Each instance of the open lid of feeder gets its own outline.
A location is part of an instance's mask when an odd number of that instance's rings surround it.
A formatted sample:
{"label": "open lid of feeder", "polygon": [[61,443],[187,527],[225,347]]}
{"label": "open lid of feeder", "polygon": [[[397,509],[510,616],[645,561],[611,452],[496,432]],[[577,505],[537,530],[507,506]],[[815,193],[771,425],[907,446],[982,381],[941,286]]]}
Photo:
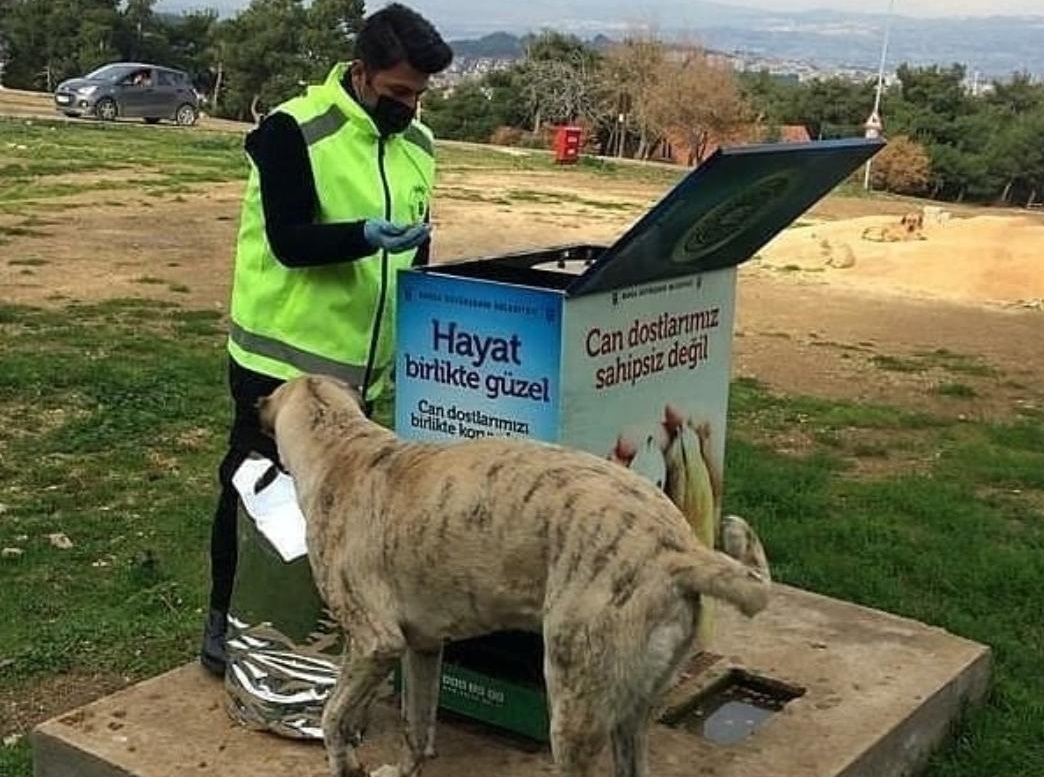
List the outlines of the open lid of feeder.
{"label": "open lid of feeder", "polygon": [[769,144],[720,149],[689,174],[585,270],[564,290],[571,296],[610,291],[614,289],[738,265],[753,257],[757,251],[886,145],[883,140],[860,138],[802,143]]}

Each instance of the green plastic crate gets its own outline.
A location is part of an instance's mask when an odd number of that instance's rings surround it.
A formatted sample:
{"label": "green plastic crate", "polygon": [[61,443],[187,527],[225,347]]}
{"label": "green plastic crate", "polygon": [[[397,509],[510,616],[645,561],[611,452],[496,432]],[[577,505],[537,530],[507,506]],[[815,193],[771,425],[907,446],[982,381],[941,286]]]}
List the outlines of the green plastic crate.
{"label": "green plastic crate", "polygon": [[[443,662],[439,708],[539,742],[548,743],[550,722],[542,675],[532,669],[542,663],[542,652],[532,640],[509,634],[500,634],[470,642],[472,655],[454,655],[455,645],[447,646],[447,655]],[[401,670],[397,670],[394,677],[395,691],[401,693],[402,683]],[[519,662],[529,665],[528,677],[520,676]]]}

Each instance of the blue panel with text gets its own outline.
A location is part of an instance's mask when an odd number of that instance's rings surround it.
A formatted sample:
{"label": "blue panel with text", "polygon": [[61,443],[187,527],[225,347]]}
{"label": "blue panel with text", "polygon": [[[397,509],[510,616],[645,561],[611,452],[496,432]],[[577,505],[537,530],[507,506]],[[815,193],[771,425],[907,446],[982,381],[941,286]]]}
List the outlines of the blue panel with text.
{"label": "blue panel with text", "polygon": [[401,273],[398,286],[398,349],[396,365],[396,430],[405,437],[430,441],[513,436],[555,441],[558,431],[562,296],[554,292],[434,274]]}

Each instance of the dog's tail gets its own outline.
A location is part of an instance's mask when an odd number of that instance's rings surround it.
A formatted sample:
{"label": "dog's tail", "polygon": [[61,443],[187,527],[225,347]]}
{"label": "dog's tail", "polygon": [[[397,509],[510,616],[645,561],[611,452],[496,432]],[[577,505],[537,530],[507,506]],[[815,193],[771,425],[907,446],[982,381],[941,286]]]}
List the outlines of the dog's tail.
{"label": "dog's tail", "polygon": [[720,552],[702,548],[698,551],[678,555],[676,564],[671,573],[674,582],[688,596],[707,596],[728,602],[750,618],[768,606],[770,584],[761,573]]}

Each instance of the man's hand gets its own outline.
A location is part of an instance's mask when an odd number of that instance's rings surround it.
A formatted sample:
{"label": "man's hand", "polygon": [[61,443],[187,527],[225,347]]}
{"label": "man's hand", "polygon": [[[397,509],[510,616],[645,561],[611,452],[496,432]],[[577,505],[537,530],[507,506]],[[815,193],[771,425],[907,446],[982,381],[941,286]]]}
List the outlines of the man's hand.
{"label": "man's hand", "polygon": [[420,224],[409,226],[402,226],[390,223],[382,219],[368,219],[364,225],[364,235],[368,243],[375,248],[386,250],[392,253],[400,253],[417,247],[429,238],[431,228],[429,224]]}

